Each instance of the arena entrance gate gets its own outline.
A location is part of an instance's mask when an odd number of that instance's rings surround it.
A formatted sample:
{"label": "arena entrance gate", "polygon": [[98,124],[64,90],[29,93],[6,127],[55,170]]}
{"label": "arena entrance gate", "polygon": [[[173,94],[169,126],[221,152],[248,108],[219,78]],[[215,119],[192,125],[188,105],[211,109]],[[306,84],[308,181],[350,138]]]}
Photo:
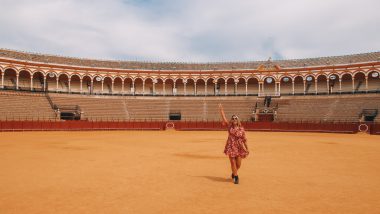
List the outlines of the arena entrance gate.
{"label": "arena entrance gate", "polygon": [[263,121],[267,122],[271,122],[275,120],[276,118],[277,111],[278,107],[278,103],[272,101],[272,97],[270,96],[265,96],[265,98],[261,101],[262,100],[257,101],[253,110],[251,118],[251,122],[252,121],[258,122],[257,121],[263,122]]}
{"label": "arena entrance gate", "polygon": [[359,115],[361,123],[362,122],[373,122],[375,119],[378,113],[378,109],[363,109],[360,115]]}
{"label": "arena entrance gate", "polygon": [[181,120],[181,112],[179,111],[173,111],[169,113],[169,120]]}

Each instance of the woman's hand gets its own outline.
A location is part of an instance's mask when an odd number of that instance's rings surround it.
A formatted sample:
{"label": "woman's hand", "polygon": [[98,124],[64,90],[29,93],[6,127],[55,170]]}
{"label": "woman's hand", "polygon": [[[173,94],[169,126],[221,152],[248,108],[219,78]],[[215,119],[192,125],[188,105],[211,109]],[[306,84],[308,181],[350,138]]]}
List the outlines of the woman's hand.
{"label": "woman's hand", "polygon": [[219,108],[219,109],[222,119],[222,124],[224,125],[228,124],[228,122],[225,116],[225,115],[222,104],[220,102],[218,106]]}

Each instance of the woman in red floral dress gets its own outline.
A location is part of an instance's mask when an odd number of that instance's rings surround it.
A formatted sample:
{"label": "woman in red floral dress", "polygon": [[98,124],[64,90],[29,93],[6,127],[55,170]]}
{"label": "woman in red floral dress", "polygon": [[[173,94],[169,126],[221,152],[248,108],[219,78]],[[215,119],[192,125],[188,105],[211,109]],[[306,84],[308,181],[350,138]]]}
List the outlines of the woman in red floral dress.
{"label": "woman in red floral dress", "polygon": [[228,122],[225,115],[223,108],[221,104],[219,104],[219,108],[221,115],[222,119],[222,123],[224,126],[228,125],[228,131],[229,135],[225,146],[224,153],[229,156],[232,172],[231,176],[235,184],[239,183],[238,171],[241,166],[242,159],[248,156],[249,152],[247,144],[247,140],[245,135],[245,131],[239,120],[238,116],[234,115],[232,116],[230,121]]}

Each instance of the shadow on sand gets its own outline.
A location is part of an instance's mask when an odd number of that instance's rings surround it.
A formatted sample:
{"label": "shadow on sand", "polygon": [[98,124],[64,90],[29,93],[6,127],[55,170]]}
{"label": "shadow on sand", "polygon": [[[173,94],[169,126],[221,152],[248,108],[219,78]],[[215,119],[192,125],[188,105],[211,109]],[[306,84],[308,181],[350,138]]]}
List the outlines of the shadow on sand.
{"label": "shadow on sand", "polygon": [[233,181],[229,178],[220,177],[210,176],[192,176],[195,177],[206,178],[206,179],[217,182],[231,182]]}
{"label": "shadow on sand", "polygon": [[224,159],[226,158],[222,156],[218,156],[204,155],[194,154],[182,153],[173,154],[175,155],[175,156],[187,158],[192,159]]}

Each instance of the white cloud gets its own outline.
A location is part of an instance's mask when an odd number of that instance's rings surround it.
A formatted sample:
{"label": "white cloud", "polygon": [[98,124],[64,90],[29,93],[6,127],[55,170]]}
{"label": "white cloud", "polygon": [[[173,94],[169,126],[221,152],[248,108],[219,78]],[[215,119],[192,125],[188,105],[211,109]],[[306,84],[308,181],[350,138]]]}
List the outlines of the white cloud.
{"label": "white cloud", "polygon": [[0,47],[37,52],[92,58],[133,60],[178,61],[227,61],[262,60],[271,56],[277,58],[301,58],[318,56],[348,54],[363,52],[376,51],[380,50],[380,15],[377,11],[380,6],[380,2],[376,0],[348,1],[338,0],[285,0],[281,1],[249,0],[234,1],[230,0],[186,0],[171,1],[167,0],[155,1],[122,0],[96,1],[84,0],[80,1],[70,0],[25,0],[21,1],[1,0],[2,12],[0,16]]}

